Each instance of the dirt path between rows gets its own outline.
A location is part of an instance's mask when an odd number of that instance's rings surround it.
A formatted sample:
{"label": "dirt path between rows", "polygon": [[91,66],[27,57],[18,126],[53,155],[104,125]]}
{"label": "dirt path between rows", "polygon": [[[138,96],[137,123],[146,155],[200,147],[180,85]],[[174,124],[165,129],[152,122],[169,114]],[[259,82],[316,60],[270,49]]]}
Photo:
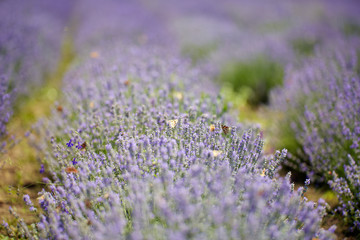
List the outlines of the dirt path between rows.
{"label": "dirt path between rows", "polygon": [[35,221],[37,217],[26,208],[23,199],[23,194],[28,194],[35,205],[37,203],[36,199],[38,196],[37,194],[44,186],[41,179],[46,176],[40,173],[39,153],[29,145],[28,141],[25,137],[25,134],[36,121],[44,117],[49,116],[56,100],[60,97],[61,93],[62,80],[75,55],[70,37],[66,36],[63,41],[61,56],[55,71],[45,78],[45,84],[28,97],[24,97],[16,103],[14,114],[8,125],[8,129],[9,135],[13,135],[20,141],[5,154],[0,157],[1,168],[0,169],[0,221],[5,220],[10,224],[14,222],[14,217],[10,215],[9,210],[10,205],[24,219],[26,223],[31,223]]}

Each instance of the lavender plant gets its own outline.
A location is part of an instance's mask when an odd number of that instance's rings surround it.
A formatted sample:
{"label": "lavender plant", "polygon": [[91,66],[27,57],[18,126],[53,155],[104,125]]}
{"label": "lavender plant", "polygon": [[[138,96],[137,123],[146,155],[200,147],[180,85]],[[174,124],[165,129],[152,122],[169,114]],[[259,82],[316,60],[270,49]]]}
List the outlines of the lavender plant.
{"label": "lavender plant", "polygon": [[287,84],[284,88],[282,93],[277,93],[274,105],[281,108],[286,114],[283,124],[289,126],[293,132],[296,141],[300,147],[299,151],[292,152],[294,156],[289,162],[290,166],[305,173],[314,180],[325,182],[332,180],[330,184],[337,193],[341,204],[340,210],[344,215],[346,221],[351,222],[358,226],[358,217],[353,208],[359,208],[357,197],[347,198],[351,196],[358,196],[359,190],[356,184],[358,177],[356,173],[359,162],[360,125],[359,118],[360,101],[359,56],[359,42],[355,40],[351,42],[342,42],[331,52],[319,51],[316,57],[306,62],[300,70],[288,76]]}

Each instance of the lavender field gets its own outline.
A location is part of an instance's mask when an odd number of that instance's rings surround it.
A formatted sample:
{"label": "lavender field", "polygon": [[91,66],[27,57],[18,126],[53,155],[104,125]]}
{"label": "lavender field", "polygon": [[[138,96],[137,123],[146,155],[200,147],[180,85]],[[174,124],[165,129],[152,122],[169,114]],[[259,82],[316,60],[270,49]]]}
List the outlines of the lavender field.
{"label": "lavender field", "polygon": [[60,0],[0,0],[0,239],[206,239],[283,240],[360,239],[360,2],[356,0],[255,0],[185,0],[181,1],[167,0]]}

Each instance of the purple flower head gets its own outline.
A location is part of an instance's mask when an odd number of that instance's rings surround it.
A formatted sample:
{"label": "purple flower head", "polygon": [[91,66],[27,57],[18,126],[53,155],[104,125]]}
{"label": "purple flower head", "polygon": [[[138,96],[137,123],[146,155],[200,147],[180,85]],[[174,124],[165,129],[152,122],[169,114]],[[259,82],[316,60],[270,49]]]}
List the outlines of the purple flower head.
{"label": "purple flower head", "polygon": [[72,140],[71,138],[67,144],[66,143],[67,147],[71,148],[74,144],[73,145]]}
{"label": "purple flower head", "polygon": [[23,199],[26,205],[30,207],[30,211],[34,212],[34,211],[38,210],[34,207],[33,203],[32,203],[30,198],[29,195],[25,195],[24,194]]}
{"label": "purple flower head", "polygon": [[32,205],[32,203],[30,199],[29,195],[25,195],[24,194],[23,199],[27,206],[28,204],[28,206]]}
{"label": "purple flower head", "polygon": [[76,146],[77,149],[81,150],[82,148],[81,143],[79,141]]}

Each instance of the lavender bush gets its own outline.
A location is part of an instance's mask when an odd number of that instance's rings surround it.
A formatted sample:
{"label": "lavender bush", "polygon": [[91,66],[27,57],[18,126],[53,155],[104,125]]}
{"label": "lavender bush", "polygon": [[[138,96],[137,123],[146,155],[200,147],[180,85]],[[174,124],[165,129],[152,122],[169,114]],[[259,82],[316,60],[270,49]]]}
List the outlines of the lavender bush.
{"label": "lavender bush", "polygon": [[[40,146],[46,154],[47,171],[52,175],[52,181],[48,180],[49,190],[40,193],[39,200],[43,213],[39,214],[40,222],[29,228],[19,222],[19,235],[28,237],[74,239],[110,239],[115,238],[148,239],[253,239],[302,239],[333,239],[332,232],[320,229],[320,222],[325,211],[324,203],[317,205],[303,198],[304,189],[295,192],[289,180],[290,176],[284,179],[276,177],[276,169],[286,154],[286,150],[271,157],[264,157],[262,153],[263,141],[254,131],[244,131],[242,127],[231,122],[219,98],[211,93],[201,93],[200,83],[211,84],[186,61],[169,56],[160,50],[155,51],[143,48],[126,46],[122,48],[116,47],[101,59],[85,59],[71,70],[66,78],[65,95],[60,107],[54,110],[53,117],[36,130],[42,132],[44,140]],[[34,206],[25,195],[26,204],[35,212]]]}
{"label": "lavender bush", "polygon": [[[330,184],[337,193],[341,204],[341,211],[348,220],[358,226],[358,214],[355,209],[359,208],[359,201],[357,197],[359,194],[357,170],[359,163],[360,124],[359,119],[360,105],[359,50],[359,40],[345,42],[341,41],[332,51],[319,51],[316,57],[305,62],[300,69],[289,74],[287,84],[284,88],[282,93],[276,93],[274,105],[278,107],[282,107],[282,111],[286,112],[284,124],[290,127],[300,148],[298,151],[292,152],[294,156],[288,164],[292,167],[306,173],[312,179],[324,182],[331,180]],[[352,221],[355,216],[356,221]]]}

